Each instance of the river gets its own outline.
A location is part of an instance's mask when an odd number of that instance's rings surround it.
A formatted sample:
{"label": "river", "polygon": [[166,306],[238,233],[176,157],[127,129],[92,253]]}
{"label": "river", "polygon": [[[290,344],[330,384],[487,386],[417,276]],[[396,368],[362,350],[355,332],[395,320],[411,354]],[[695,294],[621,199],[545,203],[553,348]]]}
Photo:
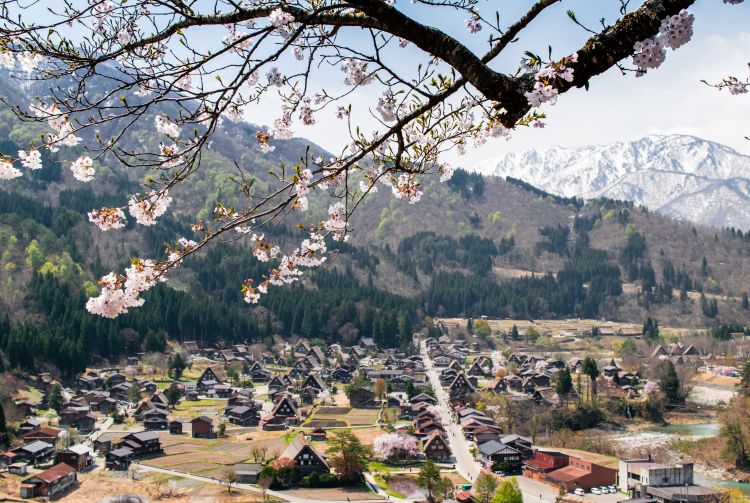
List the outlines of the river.
{"label": "river", "polygon": [[[676,438],[683,437],[706,437],[718,435],[720,430],[720,423],[705,423],[703,424],[673,425],[656,426],[647,431],[657,434],[663,434],[669,437]],[[710,487],[735,488],[740,489],[745,495],[750,495],[750,483],[745,483],[715,478],[703,473],[694,473],[694,483]]]}

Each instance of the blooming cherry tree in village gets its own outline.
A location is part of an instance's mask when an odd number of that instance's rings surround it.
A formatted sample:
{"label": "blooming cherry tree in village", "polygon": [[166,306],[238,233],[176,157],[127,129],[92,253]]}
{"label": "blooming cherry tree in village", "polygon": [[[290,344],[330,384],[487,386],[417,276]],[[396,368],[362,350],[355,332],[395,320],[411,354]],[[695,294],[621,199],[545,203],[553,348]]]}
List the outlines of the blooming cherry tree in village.
{"label": "blooming cherry tree in village", "polygon": [[[43,83],[50,92],[15,112],[23,119],[44,124],[47,132],[22,151],[0,153],[0,179],[12,179],[43,165],[42,151],[56,152],[68,165],[73,177],[82,183],[97,183],[97,162],[105,160],[148,180],[141,193],[123,195],[121,207],[90,208],[89,220],[104,232],[119,232],[130,218],[142,226],[158,225],[158,218],[169,211],[175,189],[201,169],[201,158],[223,123],[252,119],[256,107],[278,102],[279,108],[271,127],[258,130],[254,138],[261,152],[269,153],[283,140],[302,134],[325,116],[340,120],[343,142],[330,159],[300,151],[300,162],[292,169],[278,167],[273,187],[253,191],[253,166],[235,166],[244,173],[238,190],[246,195],[246,205],[232,208],[217,202],[212,218],[192,224],[193,233],[168,246],[163,257],[136,258],[123,273],[113,272],[101,278],[101,294],[88,301],[89,312],[113,318],[143,303],[143,294],[186,258],[222,235],[246,239],[258,260],[272,264],[263,278],[248,278],[242,286],[246,302],[255,303],[271,287],[297,282],[305,269],[322,265],[328,256],[327,240],[344,241],[352,230],[349,219],[368,195],[384,189],[414,205],[423,195],[422,177],[435,175],[445,182],[453,170],[442,158],[447,151],[462,153],[491,139],[508,138],[517,127],[543,127],[547,108],[572,88],[588,87],[593,78],[616,66],[626,78],[641,76],[661,65],[670,52],[690,41],[693,30],[692,0],[645,0],[636,7],[627,1],[613,2],[619,14],[592,30],[570,12],[553,22],[575,22],[585,33],[579,50],[567,55],[537,55],[518,45],[518,37],[560,1],[536,0],[518,18],[507,22],[501,13],[480,11],[479,0],[415,0],[404,6],[394,0],[169,0],[39,0],[30,8],[21,0],[0,4],[0,67]],[[295,249],[283,250],[271,241],[271,228],[282,220],[304,223],[308,197],[330,198],[327,219],[306,225],[308,235]],[[153,130],[153,141],[133,150],[121,140],[135,125]],[[717,85],[734,93],[747,92],[748,82],[732,77]],[[456,22],[456,30],[435,29],[430,22],[446,13]],[[497,59],[511,53],[521,66],[502,71]],[[406,68],[401,53],[415,50],[419,56]],[[106,89],[89,89],[95,77],[109,83]]]}
{"label": "blooming cherry tree in village", "polygon": [[415,437],[409,435],[394,433],[387,433],[374,438],[373,451],[384,460],[407,460],[416,458],[420,452],[418,443]]}

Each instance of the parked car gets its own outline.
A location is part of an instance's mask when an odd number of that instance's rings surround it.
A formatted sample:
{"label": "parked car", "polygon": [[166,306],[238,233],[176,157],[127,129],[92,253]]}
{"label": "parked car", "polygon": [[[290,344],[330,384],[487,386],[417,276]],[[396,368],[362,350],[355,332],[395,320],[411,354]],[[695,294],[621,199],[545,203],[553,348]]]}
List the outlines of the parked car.
{"label": "parked car", "polygon": [[608,494],[610,492],[608,486],[600,486],[600,488],[599,488],[602,494]]}
{"label": "parked car", "polygon": [[585,496],[585,491],[581,488],[577,488],[574,490],[574,494],[578,496]]}
{"label": "parked car", "polygon": [[593,487],[592,489],[591,487],[591,493],[596,495],[600,495],[602,494],[601,490],[597,487]]}
{"label": "parked car", "polygon": [[613,485],[609,485],[611,486],[608,486],[609,492],[612,494],[616,494],[617,492],[617,488]]}

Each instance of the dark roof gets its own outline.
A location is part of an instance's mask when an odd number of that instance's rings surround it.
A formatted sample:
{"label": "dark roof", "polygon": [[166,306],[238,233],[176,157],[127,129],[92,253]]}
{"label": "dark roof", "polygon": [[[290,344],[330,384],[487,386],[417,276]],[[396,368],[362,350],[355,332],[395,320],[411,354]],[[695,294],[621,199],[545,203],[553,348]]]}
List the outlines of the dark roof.
{"label": "dark roof", "polygon": [[484,443],[479,446],[479,451],[486,455],[493,455],[499,453],[517,453],[518,451],[496,440],[491,440]]}
{"label": "dark roof", "polygon": [[27,452],[34,453],[42,451],[53,447],[53,445],[46,442],[40,440],[36,440],[29,443],[16,448],[16,450],[22,450]]}
{"label": "dark roof", "polygon": [[205,422],[211,424],[213,423],[213,420],[210,418],[206,416],[199,416],[189,421],[192,423],[199,421]]}
{"label": "dark roof", "polygon": [[234,465],[235,471],[238,474],[259,474],[263,468],[261,464],[257,463],[239,463]]}
{"label": "dark roof", "polygon": [[108,453],[116,457],[127,457],[133,454],[134,451],[132,449],[125,447],[120,447],[118,448],[113,450]]}
{"label": "dark roof", "polygon": [[139,441],[143,442],[159,438],[159,433],[154,431],[144,431],[130,434],[131,436]]}

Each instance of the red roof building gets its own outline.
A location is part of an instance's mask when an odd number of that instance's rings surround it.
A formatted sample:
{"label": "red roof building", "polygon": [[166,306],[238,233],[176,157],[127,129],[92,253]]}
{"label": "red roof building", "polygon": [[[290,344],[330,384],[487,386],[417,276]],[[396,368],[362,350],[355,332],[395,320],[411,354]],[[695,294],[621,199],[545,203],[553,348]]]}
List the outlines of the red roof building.
{"label": "red roof building", "polygon": [[612,485],[616,483],[617,470],[613,469],[562,453],[550,451],[537,451],[533,459],[524,462],[523,475],[525,476],[563,489],[567,492],[572,492],[579,487],[585,490],[604,485]]}
{"label": "red roof building", "polygon": [[24,498],[44,497],[49,498],[54,498],[67,490],[75,484],[77,479],[77,472],[74,468],[64,463],[60,463],[50,468],[24,480],[20,487],[20,495]]}

